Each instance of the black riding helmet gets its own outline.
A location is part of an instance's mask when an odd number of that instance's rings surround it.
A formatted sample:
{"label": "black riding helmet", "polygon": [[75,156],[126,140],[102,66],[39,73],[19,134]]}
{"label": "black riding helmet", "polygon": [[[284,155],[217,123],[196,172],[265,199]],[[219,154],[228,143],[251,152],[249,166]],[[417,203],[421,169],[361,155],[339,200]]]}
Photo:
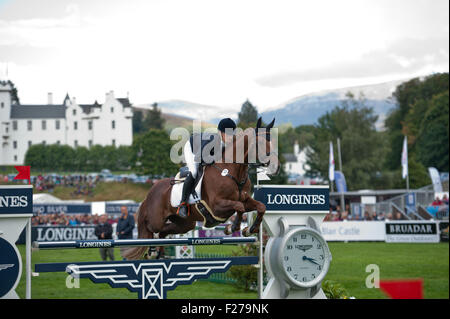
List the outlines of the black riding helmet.
{"label": "black riding helmet", "polygon": [[218,130],[225,133],[227,128],[230,129],[236,129],[236,125],[234,121],[230,118],[225,118],[221,120],[218,125]]}

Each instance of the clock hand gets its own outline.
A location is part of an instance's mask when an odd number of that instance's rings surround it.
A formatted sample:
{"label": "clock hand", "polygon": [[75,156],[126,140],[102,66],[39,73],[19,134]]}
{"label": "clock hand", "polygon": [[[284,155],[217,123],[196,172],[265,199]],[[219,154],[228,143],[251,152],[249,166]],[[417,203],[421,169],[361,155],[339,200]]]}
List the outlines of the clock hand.
{"label": "clock hand", "polygon": [[313,258],[309,258],[305,256],[303,256],[303,260],[307,260],[317,265],[319,265]]}

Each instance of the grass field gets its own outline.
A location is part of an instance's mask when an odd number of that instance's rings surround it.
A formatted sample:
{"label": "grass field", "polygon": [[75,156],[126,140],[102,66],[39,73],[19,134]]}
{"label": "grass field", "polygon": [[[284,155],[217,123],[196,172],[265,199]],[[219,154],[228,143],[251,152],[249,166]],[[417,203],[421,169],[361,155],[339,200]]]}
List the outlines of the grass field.
{"label": "grass field", "polygon": [[[424,298],[449,298],[449,243],[431,244],[398,244],[376,243],[329,243],[333,258],[328,275],[325,280],[331,280],[339,283],[345,287],[351,295],[359,299],[378,299],[387,297],[377,288],[370,289],[365,287],[365,278],[370,274],[365,272],[366,266],[370,264],[375,264],[379,266],[381,280],[390,279],[422,278],[424,282]],[[63,273],[42,273],[37,277],[32,277],[32,298],[39,298],[136,298],[136,294],[130,293],[125,289],[112,289],[106,284],[93,284],[87,279],[81,279],[80,288],[67,289],[65,283],[67,275]],[[221,284],[204,281],[199,281],[191,285],[181,286],[168,293],[168,298],[183,299],[197,299],[201,298],[220,299],[257,299],[257,293],[253,291],[245,291],[237,288],[230,284]],[[32,263],[34,269],[34,263],[95,261],[99,260],[98,249],[88,249],[86,250],[44,250],[33,253]],[[230,246],[201,246],[196,248],[198,252],[207,253],[219,253],[230,254],[234,247]],[[21,297],[25,297],[25,279],[24,274],[17,290]],[[119,252],[117,248],[114,255],[119,258]],[[19,246],[24,257],[24,246]]]}

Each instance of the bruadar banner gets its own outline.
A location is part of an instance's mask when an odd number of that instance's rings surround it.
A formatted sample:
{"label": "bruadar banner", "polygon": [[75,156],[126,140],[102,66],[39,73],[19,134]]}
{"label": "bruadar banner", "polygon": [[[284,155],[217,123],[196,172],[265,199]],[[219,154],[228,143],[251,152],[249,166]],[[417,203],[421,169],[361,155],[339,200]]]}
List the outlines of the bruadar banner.
{"label": "bruadar banner", "polygon": [[386,242],[439,242],[440,239],[437,222],[433,221],[386,221],[385,226],[386,238]]}
{"label": "bruadar banner", "polygon": [[323,222],[321,226],[321,230],[322,234],[327,241],[385,241],[385,227],[383,221],[343,221],[341,222]]}

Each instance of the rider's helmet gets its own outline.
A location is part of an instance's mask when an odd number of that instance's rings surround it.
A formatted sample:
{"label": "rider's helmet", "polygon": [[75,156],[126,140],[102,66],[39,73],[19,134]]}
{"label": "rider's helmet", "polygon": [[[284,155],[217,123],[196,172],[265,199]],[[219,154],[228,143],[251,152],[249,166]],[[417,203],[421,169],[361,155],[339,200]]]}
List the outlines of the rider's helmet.
{"label": "rider's helmet", "polygon": [[236,123],[230,118],[225,118],[221,120],[218,125],[218,130],[225,133],[227,128],[230,129],[236,129]]}

